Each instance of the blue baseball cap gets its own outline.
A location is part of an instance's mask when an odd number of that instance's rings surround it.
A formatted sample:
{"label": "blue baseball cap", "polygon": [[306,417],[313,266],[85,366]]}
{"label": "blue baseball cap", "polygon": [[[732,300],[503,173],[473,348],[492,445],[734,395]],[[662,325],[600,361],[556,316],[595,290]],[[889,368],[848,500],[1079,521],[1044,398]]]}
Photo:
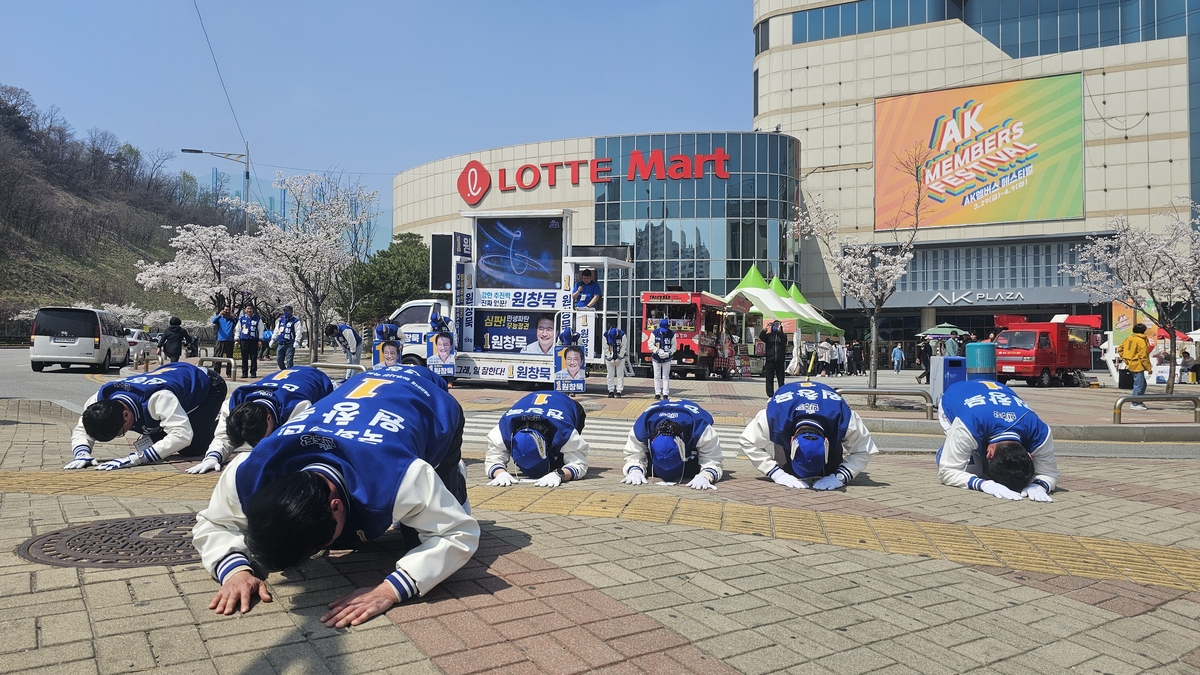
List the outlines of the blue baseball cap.
{"label": "blue baseball cap", "polygon": [[517,465],[525,475],[534,478],[540,478],[549,472],[549,461],[546,440],[541,433],[533,429],[526,428],[518,431],[512,436],[512,458]]}
{"label": "blue baseball cap", "polygon": [[791,464],[794,474],[798,477],[802,478],[814,476],[823,476],[827,459],[827,444],[821,426],[814,422],[806,422],[797,427],[792,443],[792,455]]}
{"label": "blue baseball cap", "polygon": [[651,461],[654,471],[654,475],[667,482],[677,482],[683,475],[685,464],[685,446],[683,440],[677,436],[664,434],[658,434],[650,442]]}

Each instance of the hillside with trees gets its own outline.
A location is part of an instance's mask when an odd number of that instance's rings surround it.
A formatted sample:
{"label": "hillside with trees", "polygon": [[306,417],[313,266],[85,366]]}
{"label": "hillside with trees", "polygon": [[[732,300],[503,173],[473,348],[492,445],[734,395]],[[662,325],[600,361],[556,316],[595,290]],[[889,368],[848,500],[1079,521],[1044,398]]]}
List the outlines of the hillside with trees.
{"label": "hillside with trees", "polygon": [[0,315],[7,316],[15,311],[52,303],[131,303],[188,316],[201,314],[193,303],[169,290],[146,291],[136,280],[138,260],[167,260],[174,255],[168,246],[175,228],[191,222],[222,226],[235,234],[241,226],[242,213],[219,201],[226,187],[220,184],[216,194],[187,172],[171,173],[167,167],[175,153],[159,149],[148,153],[104,130],[93,128],[80,135],[55,107],[39,108],[26,90],[0,84],[0,232],[5,242],[0,248]]}

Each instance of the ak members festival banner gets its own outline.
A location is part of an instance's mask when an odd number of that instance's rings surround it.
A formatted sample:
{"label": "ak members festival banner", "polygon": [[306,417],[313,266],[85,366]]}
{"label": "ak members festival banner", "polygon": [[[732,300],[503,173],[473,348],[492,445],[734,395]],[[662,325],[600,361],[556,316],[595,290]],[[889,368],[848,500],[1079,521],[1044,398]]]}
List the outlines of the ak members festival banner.
{"label": "ak members festival banner", "polygon": [[934,156],[924,165],[922,188],[931,206],[921,219],[920,227],[930,227],[1083,218],[1083,163],[1082,76],[1078,73],[877,99],[875,105],[875,230],[887,229],[901,210],[911,210],[915,179],[896,167],[897,161],[918,144],[929,148]]}

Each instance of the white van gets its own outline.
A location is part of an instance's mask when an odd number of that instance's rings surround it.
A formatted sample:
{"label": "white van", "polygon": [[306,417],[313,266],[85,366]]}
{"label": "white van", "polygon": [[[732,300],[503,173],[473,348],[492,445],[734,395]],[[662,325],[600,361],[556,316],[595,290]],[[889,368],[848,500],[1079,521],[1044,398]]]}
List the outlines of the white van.
{"label": "white van", "polygon": [[128,363],[130,349],[125,337],[125,330],[119,321],[109,312],[87,308],[48,307],[39,309],[31,329],[30,355],[32,370],[40,373],[47,365],[58,364],[67,369],[73,364],[87,364],[96,372],[106,373],[114,364],[118,367]]}

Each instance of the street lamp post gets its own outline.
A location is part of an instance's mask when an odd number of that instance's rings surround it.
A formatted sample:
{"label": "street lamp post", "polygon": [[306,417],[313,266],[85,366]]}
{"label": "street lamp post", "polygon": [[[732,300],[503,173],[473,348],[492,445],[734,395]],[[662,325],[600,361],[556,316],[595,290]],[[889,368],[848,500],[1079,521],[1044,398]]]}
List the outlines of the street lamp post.
{"label": "street lamp post", "polygon": [[[192,154],[205,154],[226,159],[234,162],[244,163],[244,184],[243,199],[247,207],[249,203],[250,181],[250,156],[247,141],[245,153],[228,153],[212,152],[195,149],[185,148],[181,149],[181,153]],[[244,223],[244,231],[249,233],[249,213],[248,209],[244,209],[245,218]]]}

